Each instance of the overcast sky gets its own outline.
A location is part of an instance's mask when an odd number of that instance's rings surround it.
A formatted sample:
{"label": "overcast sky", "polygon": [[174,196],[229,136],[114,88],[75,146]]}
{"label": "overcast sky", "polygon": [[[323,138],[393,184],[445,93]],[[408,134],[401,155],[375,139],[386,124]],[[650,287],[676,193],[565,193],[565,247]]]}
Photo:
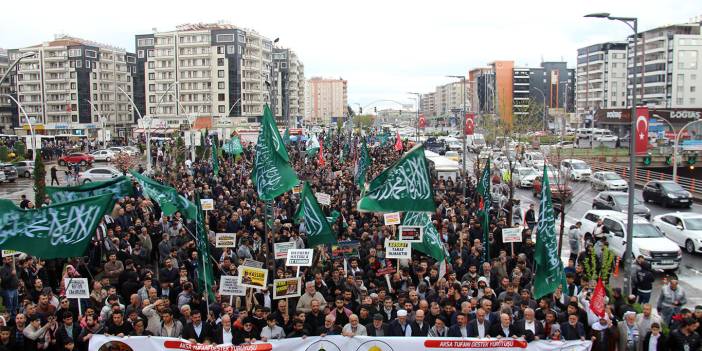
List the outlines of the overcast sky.
{"label": "overcast sky", "polygon": [[[10,1],[2,5],[2,20],[0,24],[0,47],[7,48],[23,47],[51,40],[55,34],[62,33],[119,46],[134,52],[134,34],[150,33],[154,27],[161,31],[171,30],[178,24],[224,20],[234,25],[253,29],[270,38],[280,37],[281,44],[296,51],[305,64],[305,76],[341,77],[349,81],[349,104],[359,103],[365,105],[377,99],[390,99],[410,104],[408,91],[431,92],[437,85],[452,81],[444,75],[460,75],[494,60],[514,60],[518,66],[538,66],[541,60],[567,60],[570,67],[575,67],[576,48],[604,41],[623,40],[631,31],[623,23],[581,17],[590,12],[611,12],[614,16],[638,16],[640,31],[663,25],[684,22],[702,14],[702,2],[695,0],[606,0],[570,1],[566,0],[530,1],[521,0],[461,1],[390,1],[386,0],[322,1],[224,1],[202,0],[184,2],[156,0],[89,1],[42,0],[30,2]],[[382,104],[378,106],[391,108],[392,104]]]}

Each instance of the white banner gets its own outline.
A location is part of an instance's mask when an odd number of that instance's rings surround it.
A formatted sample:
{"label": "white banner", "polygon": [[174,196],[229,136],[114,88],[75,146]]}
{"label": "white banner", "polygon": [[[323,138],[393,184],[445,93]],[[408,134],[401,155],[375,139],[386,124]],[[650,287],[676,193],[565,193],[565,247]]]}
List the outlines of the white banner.
{"label": "white banner", "polygon": [[274,243],[274,255],[275,259],[286,259],[288,251],[295,248],[295,242],[282,242],[278,243]]}
{"label": "white banner", "polygon": [[239,285],[237,276],[228,276],[222,275],[220,279],[220,286],[219,291],[221,295],[244,296],[246,295],[246,288]]}
{"label": "white banner", "polygon": [[186,340],[173,338],[148,336],[124,337],[105,336],[96,334],[91,337],[89,344],[89,351],[99,351],[115,349],[137,351],[251,351],[315,351],[320,350],[337,351],[457,351],[465,349],[476,351],[585,351],[590,350],[591,341],[536,341],[529,343],[523,340],[507,338],[499,339],[457,338],[393,337],[347,337],[338,335],[323,337],[294,338],[239,345],[209,345],[192,343]]}
{"label": "white banner", "polygon": [[325,193],[317,192],[315,195],[320,205],[324,205],[329,206],[331,203],[331,197],[330,195]]}
{"label": "white banner", "polygon": [[504,228],[502,229],[502,233],[503,243],[507,243],[522,242],[522,232],[523,228],[521,227],[518,227],[514,228]]}
{"label": "white banner", "polygon": [[64,278],[64,286],[66,287],[66,291],[65,296],[68,298],[86,299],[90,298],[89,290],[88,278]]}
{"label": "white banner", "polygon": [[386,254],[385,258],[392,259],[411,259],[411,242],[407,241],[390,240],[386,240],[386,246],[385,244]]}
{"label": "white banner", "polygon": [[236,233],[216,233],[215,236],[215,247],[220,248],[231,248],[236,247]]}
{"label": "white banner", "polygon": [[313,260],[313,249],[292,249],[287,252],[287,256],[286,265],[289,266],[305,266],[307,267],[312,266]]}

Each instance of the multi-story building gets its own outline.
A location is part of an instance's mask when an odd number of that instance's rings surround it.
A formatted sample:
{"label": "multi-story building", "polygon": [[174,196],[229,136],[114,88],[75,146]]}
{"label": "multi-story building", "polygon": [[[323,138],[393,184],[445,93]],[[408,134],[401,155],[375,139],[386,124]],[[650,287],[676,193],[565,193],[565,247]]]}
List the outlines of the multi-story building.
{"label": "multi-story building", "polygon": [[468,110],[468,86],[467,81],[465,85],[461,81],[457,81],[442,85],[436,87],[435,94],[435,109],[437,117],[448,117],[455,116],[455,110],[463,110],[465,104]]}
{"label": "multi-story building", "polygon": [[495,109],[495,88],[494,90],[495,74],[490,67],[484,67],[482,68],[476,68],[469,71],[470,90],[470,100],[473,112],[484,114],[494,113]]}
{"label": "multi-story building", "polygon": [[627,44],[623,42],[605,42],[578,49],[576,100],[576,113],[578,117],[586,126],[590,126],[594,112],[601,109],[622,108],[626,106],[627,96]]}
{"label": "multi-story building", "polygon": [[[35,127],[40,133],[51,134],[61,134],[96,135],[98,129],[102,127],[101,115],[105,120],[105,127],[113,131],[113,136],[126,137],[132,124],[132,108],[127,96],[132,94],[133,86],[132,75],[135,71],[136,57],[123,49],[82,39],[65,36],[57,36],[55,40],[32,46],[9,51],[9,60],[13,61],[20,55],[32,51],[36,54],[23,59],[16,67],[13,79],[13,89],[28,116],[35,119]],[[18,130],[27,132],[24,116],[20,116],[18,109],[12,109]]]}
{"label": "multi-story building", "polygon": [[427,118],[432,118],[437,116],[436,108],[436,95],[434,91],[430,93],[422,94],[420,98],[420,112]]}
{"label": "multi-story building", "polygon": [[702,35],[700,35],[700,23],[687,23],[660,27],[639,33],[637,54],[634,58],[634,41],[633,36],[629,38],[627,53],[628,82],[627,95],[627,105],[631,106],[634,65],[638,76],[636,92],[637,96],[637,105],[646,105],[656,108],[683,108],[698,107],[702,105],[702,63],[700,59],[702,55]]}
{"label": "multi-story building", "polygon": [[522,115],[527,115],[529,112],[531,102],[530,85],[530,68],[519,68],[515,67],[513,70],[513,113],[515,117]]}
{"label": "multi-story building", "polygon": [[283,125],[299,127],[305,112],[305,86],[304,65],[293,50],[289,49],[277,47],[273,49],[272,86],[272,97],[271,106],[273,106],[273,112],[279,124]]}
{"label": "multi-story building", "polygon": [[[567,68],[567,62],[542,62],[540,67],[529,69],[530,78],[529,85],[531,97],[537,101],[543,101],[544,96],[549,109],[561,109],[568,112],[573,112],[575,109],[574,103],[575,89],[575,70]],[[545,93],[542,96],[541,92]]]}
{"label": "multi-story building", "polygon": [[327,79],[319,77],[313,77],[307,81],[306,96],[306,104],[305,123],[321,125],[322,124],[328,125],[336,123],[337,119],[341,118],[342,120],[346,118],[348,113],[347,81],[342,79]]}
{"label": "multi-story building", "polygon": [[[13,122],[13,107],[11,103],[11,100],[5,97],[0,97],[0,134],[12,134]],[[0,78],[8,71],[10,63],[9,58],[6,50],[0,48]],[[8,79],[0,85],[0,94],[10,94],[10,80]]]}
{"label": "multi-story building", "polygon": [[513,75],[514,61],[495,61],[489,64],[489,65],[492,70],[494,75],[493,85],[495,113],[506,123],[511,124],[513,119]]}
{"label": "multi-story building", "polygon": [[177,127],[182,124],[187,125],[187,116],[246,117],[249,122],[256,122],[263,112],[264,105],[271,102],[271,94],[275,83],[272,76],[272,41],[252,30],[244,29],[227,24],[184,24],[171,31],[136,35],[135,40],[138,63],[138,71],[134,89],[145,93],[136,95],[136,104],[144,113],[166,121],[169,127]]}

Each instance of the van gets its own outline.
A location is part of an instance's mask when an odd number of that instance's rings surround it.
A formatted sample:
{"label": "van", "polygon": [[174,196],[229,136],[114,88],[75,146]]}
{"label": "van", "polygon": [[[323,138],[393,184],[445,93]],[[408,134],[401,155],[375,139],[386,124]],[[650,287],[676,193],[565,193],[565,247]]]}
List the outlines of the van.
{"label": "van", "polygon": [[[651,266],[655,270],[674,271],[679,267],[682,257],[682,252],[676,243],[665,237],[659,229],[642,217],[634,216],[634,221],[632,249],[632,259],[641,255]],[[582,225],[581,230],[586,235],[592,235],[597,227],[598,221],[602,220],[602,230],[609,244],[609,248],[618,256],[622,257],[626,250],[627,213],[609,210],[588,210],[581,220]]]}

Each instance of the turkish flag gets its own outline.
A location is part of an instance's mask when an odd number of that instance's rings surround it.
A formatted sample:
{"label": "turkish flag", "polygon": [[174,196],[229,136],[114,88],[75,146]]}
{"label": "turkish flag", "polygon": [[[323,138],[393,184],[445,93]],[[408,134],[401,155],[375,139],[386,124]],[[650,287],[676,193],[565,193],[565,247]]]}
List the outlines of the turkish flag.
{"label": "turkish flag", "polygon": [[420,114],[419,117],[419,129],[424,129],[426,126],[426,120],[424,115],[422,114]]}
{"label": "turkish flag", "polygon": [[323,155],[324,147],[324,141],[322,137],[319,141],[318,160],[318,164],[320,167],[324,167],[325,165],[325,160]]}
{"label": "turkish flag", "polygon": [[473,135],[474,133],[474,114],[472,113],[466,113],[465,118],[465,134],[468,135]]}
{"label": "turkish flag", "polygon": [[396,132],[396,141],[394,146],[396,151],[401,152],[403,149],[403,145],[400,137],[399,132]]}
{"label": "turkish flag", "polygon": [[605,315],[605,287],[601,278],[598,278],[598,282],[590,299],[590,308],[593,313],[597,316],[601,318]]}
{"label": "turkish flag", "polygon": [[636,124],[635,145],[635,150],[636,154],[644,154],[647,152],[649,140],[648,138],[649,120],[649,112],[648,107],[637,107],[636,110]]}

